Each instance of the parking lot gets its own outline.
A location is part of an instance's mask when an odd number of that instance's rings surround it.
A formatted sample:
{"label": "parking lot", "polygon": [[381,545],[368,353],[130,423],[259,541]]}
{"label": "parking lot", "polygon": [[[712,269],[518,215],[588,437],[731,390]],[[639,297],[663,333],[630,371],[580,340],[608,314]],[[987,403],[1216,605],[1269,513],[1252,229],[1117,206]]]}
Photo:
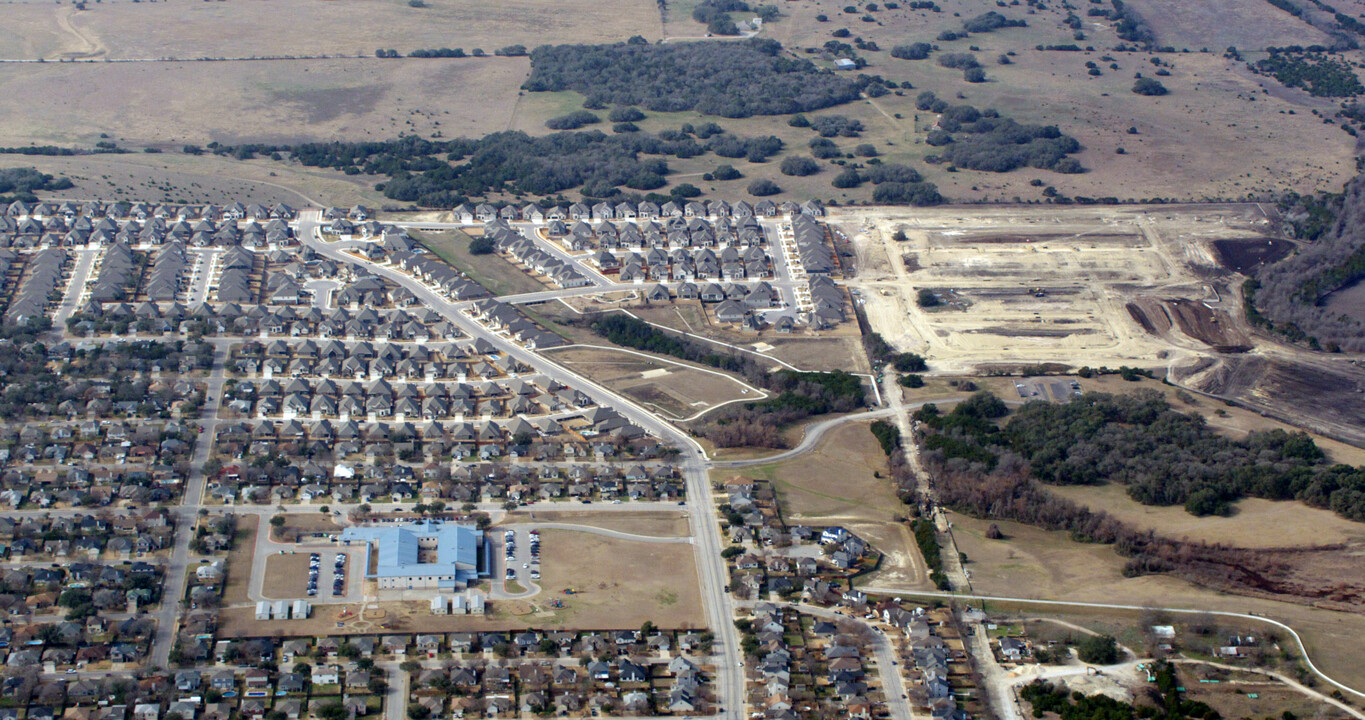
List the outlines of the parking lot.
{"label": "parking lot", "polygon": [[503,565],[492,573],[496,579],[515,582],[524,588],[537,584],[540,578],[540,542],[538,529],[527,526],[515,526],[492,530],[490,538],[501,542]]}

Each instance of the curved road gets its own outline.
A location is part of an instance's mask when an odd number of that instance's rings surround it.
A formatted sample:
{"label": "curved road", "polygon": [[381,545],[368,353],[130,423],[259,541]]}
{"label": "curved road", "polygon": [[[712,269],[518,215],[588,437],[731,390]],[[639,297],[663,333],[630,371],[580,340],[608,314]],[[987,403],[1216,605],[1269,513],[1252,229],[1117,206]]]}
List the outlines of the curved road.
{"label": "curved road", "polygon": [[1157,607],[1121,604],[1039,599],[1035,598],[966,594],[882,588],[870,586],[861,589],[869,593],[949,599],[988,601],[1095,609],[1138,611],[1156,610],[1178,614],[1202,614],[1261,622],[1285,631],[1294,639],[1306,665],[1312,672],[1334,687],[1365,700],[1365,694],[1328,676],[1313,663],[1301,637],[1291,626],[1268,617],[1253,614],[1195,608]]}

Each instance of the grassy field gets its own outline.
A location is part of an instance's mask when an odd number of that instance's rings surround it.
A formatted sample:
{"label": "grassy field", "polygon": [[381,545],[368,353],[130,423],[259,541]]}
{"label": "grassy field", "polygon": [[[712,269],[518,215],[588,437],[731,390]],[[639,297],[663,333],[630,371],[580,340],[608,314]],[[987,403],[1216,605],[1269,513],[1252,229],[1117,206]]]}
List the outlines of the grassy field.
{"label": "grassy field", "polygon": [[617,511],[603,512],[584,509],[580,511],[560,511],[538,514],[532,511],[513,511],[504,516],[501,525],[524,524],[539,522],[565,523],[602,528],[639,535],[659,537],[681,537],[689,534],[689,522],[685,512],[633,511]]}
{"label": "grassy field", "polygon": [[681,420],[733,400],[761,398],[757,391],[718,371],[709,371],[678,362],[651,358],[609,349],[587,348],[570,348],[554,351],[551,356],[569,368],[632,398],[671,419]]}
{"label": "grassy field", "polygon": [[[1015,523],[996,521],[1006,539],[989,541],[983,536],[991,523],[950,513],[957,548],[967,555],[973,593],[1105,603],[1116,602],[1140,606],[1177,607],[1255,613],[1286,622],[1300,632],[1316,665],[1332,676],[1355,687],[1365,686],[1365,652],[1353,639],[1365,632],[1365,615],[1338,612],[1282,602],[1216,593],[1167,576],[1124,577],[1121,572],[1124,561],[1111,547],[1073,542],[1062,532],[1048,532]],[[1137,613],[1118,612],[1111,615],[1136,618]]]}
{"label": "grassy field", "polygon": [[[158,58],[243,57],[271,55],[373,54],[377,48],[394,48],[405,54],[418,48],[457,47],[471,53],[477,47],[491,54],[495,49],[516,43],[531,47],[545,43],[622,41],[635,34],[657,39],[661,31],[659,8],[652,0],[628,0],[606,4],[585,0],[552,3],[530,0],[510,4],[491,0],[426,0],[425,7],[414,8],[405,0],[350,0],[343,4],[314,0],[236,0],[213,3],[90,3],[83,13],[68,5],[45,2],[11,2],[6,5],[4,31],[0,33],[0,56],[7,59],[66,58]],[[297,30],[282,35],[280,29]]]}
{"label": "grassy field", "polygon": [[[275,554],[264,558],[265,566],[264,582],[261,590],[263,597],[271,599],[292,599],[305,597],[309,565],[309,554],[305,552],[287,554]],[[325,578],[320,578],[319,584],[326,590],[326,583],[322,582]]]}
{"label": "grassy field", "polygon": [[[456,136],[474,136],[505,129],[517,102],[518,88],[530,68],[528,59],[400,60],[354,59],[221,62],[6,64],[0,67],[0,92],[29,100],[0,109],[0,144],[92,144],[106,138],[138,149],[147,146],[178,150],[185,144],[288,143],[331,140],[385,140],[408,134]],[[195,88],[195,93],[186,96],[184,88]]]}
{"label": "grassy field", "polygon": [[474,255],[468,251],[471,238],[460,230],[449,230],[440,233],[426,232],[413,232],[412,235],[445,261],[461,271],[496,295],[503,295],[542,291],[548,288],[517,266],[494,254]]}
{"label": "grassy field", "polygon": [[1049,486],[1049,491],[1096,510],[1102,510],[1133,526],[1152,529],[1163,536],[1252,548],[1288,547],[1365,542],[1365,525],[1342,518],[1329,510],[1312,508],[1295,501],[1278,502],[1252,498],[1244,499],[1235,505],[1236,513],[1230,517],[1198,517],[1186,512],[1182,506],[1162,507],[1144,505],[1129,498],[1121,484],[1104,486]]}
{"label": "grassy field", "polygon": [[[567,530],[542,530],[542,593],[532,600],[543,608],[553,599],[564,599],[566,608],[547,611],[551,614],[540,625],[572,628],[638,628],[645,620],[666,628],[700,628],[705,624],[692,545],[631,542],[598,535]],[[567,588],[574,589],[575,595],[565,596],[562,591]]]}
{"label": "grassy field", "polygon": [[228,555],[228,570],[222,600],[223,605],[228,605],[249,602],[249,594],[250,580],[255,553],[256,535],[260,521],[260,516],[253,514],[237,516],[236,525],[235,545]]}
{"label": "grassy field", "polygon": [[789,524],[804,523],[842,525],[867,540],[884,555],[881,568],[864,579],[869,583],[893,583],[898,586],[919,587],[925,583],[922,560],[907,527],[895,518],[904,514],[904,507],[895,495],[893,483],[888,479],[885,457],[867,423],[849,423],[829,432],[816,448],[796,459],[737,470],[716,470],[712,476],[713,482],[721,482],[737,474],[770,482],[776,492],[783,519]]}

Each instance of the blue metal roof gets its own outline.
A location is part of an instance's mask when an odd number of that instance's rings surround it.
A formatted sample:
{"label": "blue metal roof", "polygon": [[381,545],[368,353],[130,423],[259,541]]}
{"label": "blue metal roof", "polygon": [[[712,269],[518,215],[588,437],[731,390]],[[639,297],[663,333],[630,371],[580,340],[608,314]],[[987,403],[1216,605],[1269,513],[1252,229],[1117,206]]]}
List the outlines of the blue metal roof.
{"label": "blue metal roof", "polygon": [[[343,530],[341,540],[347,542],[367,542],[375,558],[373,573],[367,570],[367,577],[393,577],[454,576],[458,582],[478,577],[478,551],[482,532],[469,525],[445,524],[426,521],[390,526],[351,527]],[[435,562],[419,562],[421,542],[425,540],[435,540]]]}

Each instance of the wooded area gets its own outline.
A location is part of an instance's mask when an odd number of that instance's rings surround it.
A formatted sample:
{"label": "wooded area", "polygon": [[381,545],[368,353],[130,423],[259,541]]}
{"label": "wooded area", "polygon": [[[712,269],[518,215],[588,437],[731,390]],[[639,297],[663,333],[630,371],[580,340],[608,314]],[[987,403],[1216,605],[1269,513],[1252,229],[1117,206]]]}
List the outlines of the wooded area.
{"label": "wooded area", "polygon": [[780,42],[752,39],[738,42],[650,44],[642,41],[601,45],[538,46],[531,54],[532,72],[522,89],[533,92],[574,90],[588,97],[587,105],[637,105],[653,111],[670,112],[693,110],[705,114],[734,118],[813,111],[853,101],[859,97],[860,87],[854,80],[817,67],[811,61],[782,56]]}
{"label": "wooded area", "polygon": [[1349,183],[1341,198],[1306,199],[1288,212],[1303,219],[1301,235],[1317,236],[1315,241],[1277,263],[1262,268],[1255,279],[1243,286],[1249,319],[1272,329],[1295,341],[1307,342],[1311,347],[1354,352],[1365,350],[1365,327],[1359,309],[1336,307],[1330,302],[1334,293],[1351,287],[1365,278],[1365,177],[1358,177]]}

